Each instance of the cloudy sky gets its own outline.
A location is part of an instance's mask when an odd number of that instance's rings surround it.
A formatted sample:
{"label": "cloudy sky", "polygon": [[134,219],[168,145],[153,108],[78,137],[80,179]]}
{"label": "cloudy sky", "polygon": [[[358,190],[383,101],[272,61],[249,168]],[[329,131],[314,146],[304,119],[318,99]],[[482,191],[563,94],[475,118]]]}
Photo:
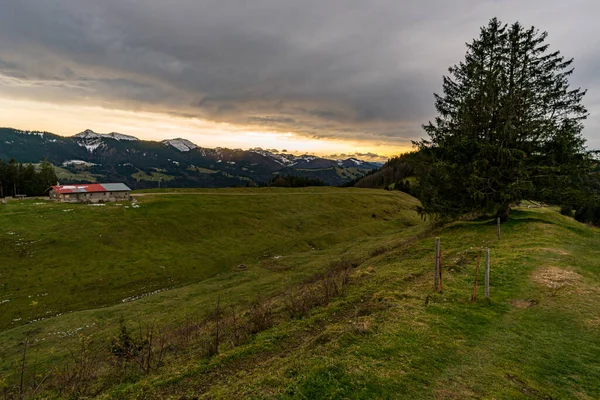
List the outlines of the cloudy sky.
{"label": "cloudy sky", "polygon": [[449,66],[463,60],[466,42],[478,35],[479,28],[496,15],[505,22],[519,21],[548,31],[551,47],[576,60],[571,84],[589,89],[585,102],[591,114],[585,132],[589,147],[600,148],[600,25],[597,21],[600,7],[598,0],[430,0],[412,1],[390,0],[248,0],[244,1],[222,0],[0,0],[0,126],[50,131],[69,136],[88,128],[101,132],[117,131],[147,139],[185,137],[203,146],[261,147],[314,152],[321,154],[367,152],[390,155],[410,148],[410,140],[422,137],[421,124],[434,117],[433,94],[441,89],[441,78]]}

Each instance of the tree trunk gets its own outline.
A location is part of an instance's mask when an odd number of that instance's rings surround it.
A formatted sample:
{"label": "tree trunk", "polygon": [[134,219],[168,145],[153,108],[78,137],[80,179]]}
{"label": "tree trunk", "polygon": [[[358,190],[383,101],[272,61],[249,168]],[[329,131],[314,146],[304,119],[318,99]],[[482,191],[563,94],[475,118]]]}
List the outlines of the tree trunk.
{"label": "tree trunk", "polygon": [[501,219],[499,220],[502,222],[504,222],[508,220],[510,213],[510,204],[508,203],[506,203],[500,207],[498,211],[496,216]]}

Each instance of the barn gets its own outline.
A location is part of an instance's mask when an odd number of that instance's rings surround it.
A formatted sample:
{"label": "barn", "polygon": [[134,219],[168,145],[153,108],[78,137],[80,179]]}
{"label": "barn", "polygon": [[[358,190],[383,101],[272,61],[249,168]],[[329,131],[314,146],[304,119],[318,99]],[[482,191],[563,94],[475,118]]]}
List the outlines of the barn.
{"label": "barn", "polygon": [[122,183],[103,183],[99,184],[64,185],[52,186],[49,193],[50,199],[61,202],[100,203],[121,201],[130,199],[130,195],[131,189]]}

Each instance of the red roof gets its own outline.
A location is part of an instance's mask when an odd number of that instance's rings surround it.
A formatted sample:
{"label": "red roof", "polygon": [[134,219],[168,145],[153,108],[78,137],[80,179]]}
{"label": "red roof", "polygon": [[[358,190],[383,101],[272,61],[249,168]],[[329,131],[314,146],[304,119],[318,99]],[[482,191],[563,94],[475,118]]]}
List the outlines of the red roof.
{"label": "red roof", "polygon": [[52,186],[52,190],[53,190],[60,194],[79,193],[92,193],[112,191],[127,191],[131,190],[126,185],[122,184],[92,184],[70,185],[64,185]]}

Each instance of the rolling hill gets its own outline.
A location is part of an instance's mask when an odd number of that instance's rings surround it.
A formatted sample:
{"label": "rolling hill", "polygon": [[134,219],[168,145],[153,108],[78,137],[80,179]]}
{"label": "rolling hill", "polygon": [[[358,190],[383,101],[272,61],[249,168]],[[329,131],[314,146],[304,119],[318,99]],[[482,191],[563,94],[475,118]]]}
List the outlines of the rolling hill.
{"label": "rolling hill", "polygon": [[[355,189],[266,189],[186,190],[143,194],[134,209],[130,204],[98,206],[52,204],[35,201],[12,201],[0,208],[1,300],[0,382],[10,393],[17,394],[22,370],[28,396],[161,399],[166,398],[462,398],[598,398],[600,394],[598,323],[600,316],[600,266],[597,247],[600,232],[549,209],[516,208],[502,228],[502,240],[496,239],[495,222],[485,218],[442,225],[423,222],[414,211],[417,201],[404,193]],[[470,302],[479,250],[491,247],[491,298]],[[433,238],[442,238],[444,292],[432,291]]]}

